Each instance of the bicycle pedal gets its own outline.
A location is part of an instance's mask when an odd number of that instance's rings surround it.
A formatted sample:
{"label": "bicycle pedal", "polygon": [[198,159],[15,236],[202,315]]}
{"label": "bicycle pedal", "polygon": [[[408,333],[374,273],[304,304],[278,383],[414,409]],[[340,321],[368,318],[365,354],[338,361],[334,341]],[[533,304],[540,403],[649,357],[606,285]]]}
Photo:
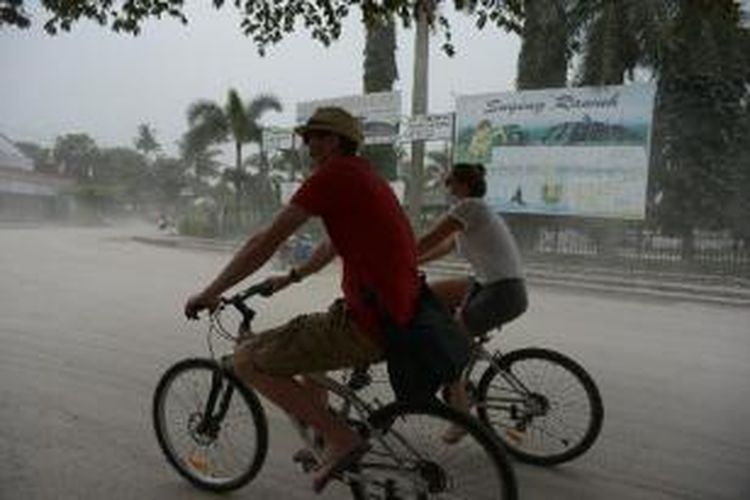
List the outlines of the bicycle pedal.
{"label": "bicycle pedal", "polygon": [[310,450],[306,448],[303,448],[294,453],[292,457],[292,461],[300,465],[305,473],[312,471],[318,467],[318,460],[315,454]]}

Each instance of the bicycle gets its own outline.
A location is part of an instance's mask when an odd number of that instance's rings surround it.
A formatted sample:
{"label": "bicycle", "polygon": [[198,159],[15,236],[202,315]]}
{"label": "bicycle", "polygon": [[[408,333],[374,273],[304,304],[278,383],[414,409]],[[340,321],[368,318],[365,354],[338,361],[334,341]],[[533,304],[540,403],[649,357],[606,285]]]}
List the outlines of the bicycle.
{"label": "bicycle", "polygon": [[[464,373],[471,406],[478,420],[500,440],[510,454],[522,462],[536,465],[551,466],[565,463],[581,456],[593,446],[603,427],[604,409],[602,397],[593,379],[579,363],[564,354],[547,348],[531,347],[505,352],[498,349],[491,351],[485,346],[490,339],[489,333],[475,338],[471,356]],[[374,378],[381,385],[387,384],[387,373],[377,373]],[[443,399],[448,400],[444,392]]]}
{"label": "bicycle", "polygon": [[[539,465],[556,465],[578,458],[591,448],[601,432],[604,418],[604,406],[599,390],[593,379],[579,363],[567,356],[551,349],[534,347],[504,353],[498,349],[491,353],[485,346],[490,337],[486,334],[475,338],[471,358],[465,372],[468,392],[478,417],[503,443],[511,454],[523,462]],[[474,374],[479,363],[487,363],[487,368],[477,378]]]}
{"label": "bicycle", "polygon": [[[348,486],[353,498],[394,500],[407,498],[424,499],[445,496],[454,498],[514,500],[518,497],[515,476],[502,445],[493,434],[473,418],[439,403],[420,405],[364,401],[357,393],[371,383],[365,368],[351,371],[347,383],[341,383],[332,376],[316,375],[308,377],[329,390],[334,403],[329,407],[368,441],[370,448],[359,461],[333,478]],[[268,285],[261,283],[222,301],[220,306],[211,315],[206,337],[211,358],[188,358],[173,364],[162,376],[153,395],[152,417],[157,440],[168,461],[178,473],[198,488],[215,492],[235,490],[248,484],[260,472],[268,450],[268,426],[264,409],[254,391],[239,381],[223,358],[217,359],[214,347],[214,336],[219,335],[234,344],[252,336],[251,324],[256,312],[244,302],[255,295],[269,294]],[[296,454],[295,459],[305,471],[315,467],[322,453],[322,441],[302,422],[290,417],[305,446],[303,453]],[[462,426],[468,433],[460,446],[444,446],[438,436],[451,425]],[[221,322],[221,315],[230,305],[242,316],[236,334],[230,333]]]}

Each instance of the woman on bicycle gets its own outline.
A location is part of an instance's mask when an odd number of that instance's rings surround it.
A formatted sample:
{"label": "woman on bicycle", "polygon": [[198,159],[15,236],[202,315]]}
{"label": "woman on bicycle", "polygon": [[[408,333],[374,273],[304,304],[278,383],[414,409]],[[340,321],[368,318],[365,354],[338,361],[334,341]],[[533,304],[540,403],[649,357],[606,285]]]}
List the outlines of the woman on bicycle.
{"label": "woman on bicycle", "polygon": [[[459,163],[453,166],[445,181],[452,201],[451,207],[418,242],[419,264],[439,258],[455,250],[470,263],[474,275],[431,282],[431,288],[456,315],[461,325],[473,336],[481,335],[516,318],[525,312],[528,306],[527,294],[519,251],[510,230],[500,215],[494,212],[483,200],[486,190],[485,169],[482,164]],[[448,402],[454,407],[468,413],[470,405],[464,380],[460,380],[448,387]],[[463,436],[463,431],[457,427],[448,430],[442,438],[448,443],[458,442]]]}

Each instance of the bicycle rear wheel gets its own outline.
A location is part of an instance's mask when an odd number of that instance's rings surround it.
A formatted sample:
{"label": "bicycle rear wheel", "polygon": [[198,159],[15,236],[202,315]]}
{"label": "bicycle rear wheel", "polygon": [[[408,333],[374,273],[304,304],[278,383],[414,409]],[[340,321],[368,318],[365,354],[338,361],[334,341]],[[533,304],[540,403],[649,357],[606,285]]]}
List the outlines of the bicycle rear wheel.
{"label": "bicycle rear wheel", "polygon": [[257,397],[214,361],[207,359],[186,359],[174,365],[164,373],[154,393],[152,412],[153,423],[159,445],[171,465],[185,478],[198,488],[216,492],[233,490],[243,486],[253,479],[262,466],[268,447],[268,432],[265,414]]}
{"label": "bicycle rear wheel", "polygon": [[601,431],[604,415],[603,403],[597,387],[590,375],[577,363],[569,357],[552,350],[539,348],[527,348],[511,352],[501,357],[498,363],[491,364],[481,377],[477,391],[477,412],[480,420],[496,433],[506,446],[509,452],[524,462],[540,465],[556,465],[579,457],[591,447]]}
{"label": "bicycle rear wheel", "polygon": [[[372,448],[360,461],[347,478],[355,499],[412,499],[445,498],[473,500],[516,500],[517,492],[515,474],[499,441],[471,417],[441,404],[427,405],[412,405],[393,403],[375,412],[370,419]],[[467,433],[457,444],[446,444],[441,436],[452,426],[459,426]]]}

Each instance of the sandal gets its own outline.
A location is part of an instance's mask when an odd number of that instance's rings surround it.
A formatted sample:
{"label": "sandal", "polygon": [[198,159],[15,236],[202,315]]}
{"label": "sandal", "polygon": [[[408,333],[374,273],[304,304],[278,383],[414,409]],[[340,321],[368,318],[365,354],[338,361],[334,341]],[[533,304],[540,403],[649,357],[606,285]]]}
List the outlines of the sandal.
{"label": "sandal", "polygon": [[[315,478],[313,482],[313,491],[317,494],[321,493],[331,479],[340,474],[354,465],[371,449],[371,445],[366,441],[357,445],[337,460],[321,475]],[[320,466],[325,468],[325,465]]]}
{"label": "sandal", "polygon": [[457,443],[463,439],[463,437],[467,434],[467,430],[463,427],[455,425],[451,425],[442,435],[442,441],[446,444],[452,445]]}

